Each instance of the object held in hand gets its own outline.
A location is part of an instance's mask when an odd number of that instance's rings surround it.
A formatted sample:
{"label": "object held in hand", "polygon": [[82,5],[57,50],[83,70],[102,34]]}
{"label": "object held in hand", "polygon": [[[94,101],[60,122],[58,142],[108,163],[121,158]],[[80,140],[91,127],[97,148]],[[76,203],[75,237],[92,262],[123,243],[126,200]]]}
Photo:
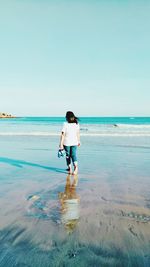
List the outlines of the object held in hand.
{"label": "object held in hand", "polygon": [[66,156],[65,155],[65,150],[63,149],[59,149],[58,152],[58,158]]}

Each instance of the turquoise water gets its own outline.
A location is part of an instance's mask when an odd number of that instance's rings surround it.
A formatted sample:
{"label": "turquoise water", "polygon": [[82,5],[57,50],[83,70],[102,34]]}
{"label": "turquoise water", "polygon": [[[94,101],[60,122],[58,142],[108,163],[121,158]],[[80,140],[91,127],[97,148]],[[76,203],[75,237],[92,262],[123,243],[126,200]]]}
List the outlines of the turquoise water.
{"label": "turquoise water", "polygon": [[[82,145],[78,150],[79,168],[78,183],[73,187],[68,185],[68,177],[65,164],[65,158],[58,159],[57,154],[59,142],[59,136],[64,118],[39,118],[21,118],[0,120],[0,146],[1,150],[0,161],[0,267],[63,267],[105,266],[120,267],[132,266],[137,267],[150,267],[150,234],[149,230],[150,220],[150,189],[150,181],[149,177],[150,169],[150,118],[80,118],[81,134],[86,136],[81,138]],[[73,202],[63,202],[63,196],[68,195],[69,200],[74,200],[79,197],[79,203]],[[74,215],[74,226],[71,230],[67,228],[70,222]]]}
{"label": "turquoise water", "polygon": [[[135,136],[133,135],[140,136],[150,136],[150,117],[80,117],[79,120],[81,128],[81,135],[88,135],[117,136],[115,135],[124,136]],[[61,132],[62,124],[66,119],[63,117],[19,117],[21,118],[9,119],[0,119],[0,135],[57,135]]]}
{"label": "turquoise water", "polygon": [[[150,117],[79,117],[79,120],[81,124],[87,123],[88,124],[134,124],[134,125],[138,124],[142,125],[142,124],[146,125],[150,124]],[[3,119],[3,120],[0,121],[6,123],[12,122],[10,123],[41,123],[53,123],[58,124],[66,120],[65,119],[64,117],[18,117],[20,118],[8,119],[7,120],[7,121]]]}

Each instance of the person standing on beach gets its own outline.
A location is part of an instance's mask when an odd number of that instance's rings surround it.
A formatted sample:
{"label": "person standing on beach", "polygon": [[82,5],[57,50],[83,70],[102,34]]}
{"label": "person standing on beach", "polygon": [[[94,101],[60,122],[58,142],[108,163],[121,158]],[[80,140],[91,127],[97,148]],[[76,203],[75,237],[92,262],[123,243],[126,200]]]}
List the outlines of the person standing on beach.
{"label": "person standing on beach", "polygon": [[[69,173],[70,174],[77,174],[78,172],[77,152],[77,147],[80,146],[80,129],[78,121],[78,119],[74,114],[72,111],[67,111],[66,116],[66,122],[64,122],[62,130],[60,139],[60,143],[59,148],[61,149],[65,149],[66,155],[67,170]],[[74,169],[73,173],[71,163],[73,163]]]}

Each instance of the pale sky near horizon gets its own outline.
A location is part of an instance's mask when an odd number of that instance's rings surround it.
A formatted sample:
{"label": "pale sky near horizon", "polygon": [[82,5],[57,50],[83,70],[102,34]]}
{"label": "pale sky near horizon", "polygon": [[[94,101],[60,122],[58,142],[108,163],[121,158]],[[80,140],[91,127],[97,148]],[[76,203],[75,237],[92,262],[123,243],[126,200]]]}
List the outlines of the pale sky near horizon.
{"label": "pale sky near horizon", "polygon": [[142,0],[59,0],[6,0],[0,3],[0,112],[6,112],[22,116],[63,116],[67,110],[72,110],[79,116],[150,116],[150,36],[149,32],[150,26],[150,1]]}

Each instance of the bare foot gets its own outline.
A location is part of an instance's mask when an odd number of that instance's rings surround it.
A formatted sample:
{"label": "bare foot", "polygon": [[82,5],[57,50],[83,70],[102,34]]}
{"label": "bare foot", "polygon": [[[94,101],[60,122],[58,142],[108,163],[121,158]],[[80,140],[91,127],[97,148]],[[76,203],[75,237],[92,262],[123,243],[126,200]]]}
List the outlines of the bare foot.
{"label": "bare foot", "polygon": [[71,174],[72,174],[72,169],[70,165],[68,168],[68,173]]}
{"label": "bare foot", "polygon": [[74,170],[73,175],[77,175],[78,171],[78,166],[74,166]]}

